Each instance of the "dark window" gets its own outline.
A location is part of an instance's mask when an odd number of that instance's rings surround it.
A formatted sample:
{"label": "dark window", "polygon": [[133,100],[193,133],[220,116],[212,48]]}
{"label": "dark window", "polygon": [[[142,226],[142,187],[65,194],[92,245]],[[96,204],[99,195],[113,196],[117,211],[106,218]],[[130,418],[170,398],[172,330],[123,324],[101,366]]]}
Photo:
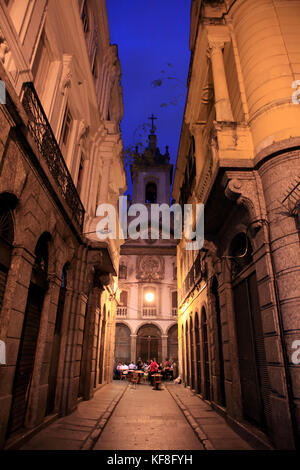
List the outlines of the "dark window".
{"label": "dark window", "polygon": [[148,183],[146,186],[145,198],[145,202],[148,203],[157,203],[157,187],[155,183]]}
{"label": "dark window", "polygon": [[177,308],[177,291],[173,291],[172,294],[172,308]]}
{"label": "dark window", "polygon": [[84,158],[83,154],[81,154],[81,158],[79,168],[78,175],[77,186],[77,190],[80,195],[82,184],[83,174],[84,162]]}
{"label": "dark window", "polygon": [[61,136],[61,144],[63,144],[63,146],[67,146],[71,128],[72,121],[72,117],[69,109],[67,105],[66,108],[63,121]]}
{"label": "dark window", "polygon": [[231,264],[232,276],[233,278],[237,275],[247,266],[253,262],[252,253],[252,247],[249,239],[245,233],[240,233],[236,235],[232,241],[230,248]]}
{"label": "dark window", "polygon": [[86,1],[84,1],[82,9],[81,18],[83,24],[83,28],[85,33],[89,32],[89,19],[87,7]]}

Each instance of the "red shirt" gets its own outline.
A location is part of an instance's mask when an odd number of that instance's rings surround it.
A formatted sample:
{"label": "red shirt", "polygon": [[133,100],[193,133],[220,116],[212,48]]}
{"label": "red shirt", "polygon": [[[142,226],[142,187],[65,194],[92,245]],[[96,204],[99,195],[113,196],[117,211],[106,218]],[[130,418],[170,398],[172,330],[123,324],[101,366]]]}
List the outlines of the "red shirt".
{"label": "red shirt", "polygon": [[150,371],[153,372],[157,371],[158,367],[158,364],[156,362],[152,361],[150,364]]}

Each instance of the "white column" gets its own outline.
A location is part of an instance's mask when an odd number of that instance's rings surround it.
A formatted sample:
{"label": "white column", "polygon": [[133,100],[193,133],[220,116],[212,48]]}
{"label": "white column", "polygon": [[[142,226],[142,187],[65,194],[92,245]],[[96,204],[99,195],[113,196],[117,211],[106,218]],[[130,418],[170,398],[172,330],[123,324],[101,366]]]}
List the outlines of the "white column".
{"label": "white column", "polygon": [[130,335],[131,341],[131,362],[132,360],[135,364],[137,358],[136,356],[137,352],[136,349],[137,339],[137,335],[132,334]]}
{"label": "white column", "polygon": [[226,77],[224,65],[223,53],[222,50],[224,46],[224,41],[211,39],[209,42],[209,53],[211,58],[214,86],[216,113],[217,121],[233,121],[233,116],[229,96]]}

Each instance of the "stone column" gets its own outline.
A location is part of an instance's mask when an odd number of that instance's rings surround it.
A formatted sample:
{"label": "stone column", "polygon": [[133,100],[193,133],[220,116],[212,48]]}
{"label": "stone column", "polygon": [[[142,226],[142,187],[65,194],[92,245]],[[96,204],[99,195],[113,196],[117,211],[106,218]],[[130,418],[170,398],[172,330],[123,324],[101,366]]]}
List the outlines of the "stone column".
{"label": "stone column", "polygon": [[90,400],[93,396],[94,383],[95,373],[95,364],[93,364],[95,357],[95,319],[97,311],[98,300],[101,294],[101,289],[98,287],[93,287],[93,288],[89,296],[88,305],[85,323],[84,342],[82,346],[83,350],[82,361],[83,361],[82,374],[84,378],[83,396],[85,400]]}
{"label": "stone column", "polygon": [[168,357],[167,354],[168,349],[167,346],[168,337],[167,335],[163,335],[161,336],[162,342],[162,361],[166,361],[164,360]]}
{"label": "stone column", "polygon": [[84,315],[87,299],[86,295],[84,293],[84,282],[86,274],[86,263],[87,251],[85,247],[81,246],[78,251],[78,256],[74,270],[75,277],[74,275],[73,293],[71,301],[69,317],[69,323],[66,344],[63,387],[62,396],[62,405],[63,413],[67,414],[74,410],[76,406],[77,400],[79,383],[78,370],[80,367],[80,359],[78,351],[78,337],[81,324],[84,323]]}
{"label": "stone column", "polygon": [[132,334],[130,335],[131,343],[131,361],[135,362],[137,358],[137,347],[136,349],[137,343],[137,335]]}
{"label": "stone column", "polygon": [[217,39],[209,39],[209,54],[211,59],[213,76],[215,97],[216,117],[217,121],[234,121],[229,97],[226,77],[224,65],[223,53],[222,50],[224,46],[224,41]]}
{"label": "stone column", "polygon": [[[41,385],[41,377],[47,339],[49,316],[52,302],[57,305],[61,281],[55,274],[54,275],[50,275],[48,279],[49,285],[44,297],[37,343],[35,359],[30,390],[29,400],[25,422],[25,426],[29,428],[36,426],[43,419],[45,410],[40,406],[45,403],[46,405],[48,384],[44,385]],[[41,403],[41,399],[42,387],[46,389],[43,403]]]}
{"label": "stone column", "polygon": [[63,412],[63,403],[62,396],[64,377],[64,370],[66,350],[67,342],[68,330],[70,314],[73,292],[70,288],[66,288],[65,300],[64,305],[64,309],[62,321],[61,338],[59,360],[58,364],[57,383],[56,392],[55,409],[54,407],[55,412]]}

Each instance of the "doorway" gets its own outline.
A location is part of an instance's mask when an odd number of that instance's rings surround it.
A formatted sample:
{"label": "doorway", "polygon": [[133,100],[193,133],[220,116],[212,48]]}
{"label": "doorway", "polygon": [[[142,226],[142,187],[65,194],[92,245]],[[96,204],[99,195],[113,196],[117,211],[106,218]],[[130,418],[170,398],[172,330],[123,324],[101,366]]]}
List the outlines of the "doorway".
{"label": "doorway", "polygon": [[143,361],[149,362],[151,359],[156,358],[157,362],[162,362],[161,334],[158,328],[154,325],[147,324],[142,326],[138,331],[137,338],[137,357],[141,357]]}

